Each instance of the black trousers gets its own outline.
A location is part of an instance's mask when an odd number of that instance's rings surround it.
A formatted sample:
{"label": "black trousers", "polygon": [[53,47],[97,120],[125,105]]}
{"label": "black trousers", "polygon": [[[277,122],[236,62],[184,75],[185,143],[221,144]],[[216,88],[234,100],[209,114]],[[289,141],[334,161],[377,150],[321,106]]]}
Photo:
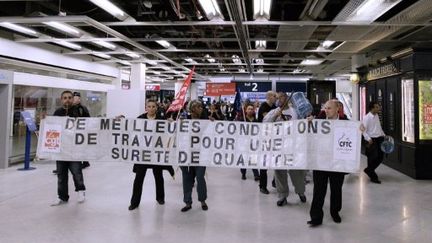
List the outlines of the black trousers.
{"label": "black trousers", "polygon": [[[252,169],[253,173],[254,176],[256,177],[260,176],[259,175],[258,169]],[[242,168],[243,169],[240,169],[242,175],[246,175],[246,169]]]}
{"label": "black trousers", "polygon": [[372,138],[373,142],[372,145],[366,147],[367,164],[368,164],[367,168],[365,168],[365,171],[371,179],[378,179],[378,176],[375,171],[378,166],[382,163],[384,157],[384,153],[382,152],[380,147],[382,142],[384,141],[384,137],[379,137],[377,138]]}
{"label": "black trousers", "polygon": [[75,191],[85,191],[86,189],[84,184],[84,180],[82,172],[81,162],[67,161],[56,161],[58,184],[58,190],[57,188],[59,198],[64,201],[68,201],[69,197],[68,190],[68,171],[70,170],[72,174],[75,187]]}
{"label": "black trousers", "polygon": [[260,179],[259,188],[267,188],[267,170],[260,170],[259,173]]}
{"label": "black trousers", "polygon": [[314,185],[313,194],[313,198],[310,211],[311,220],[318,223],[322,223],[323,217],[323,207],[326,194],[328,181],[330,182],[330,211],[331,215],[338,214],[342,207],[342,187],[344,179],[345,173],[336,172],[320,171],[313,171],[313,179]]}
{"label": "black trousers", "polygon": [[149,167],[145,165],[137,165],[137,163],[134,167],[134,171],[136,174],[133,186],[133,189],[132,196],[130,204],[134,206],[138,206],[139,205],[141,200],[143,183],[146,173],[147,169],[152,169],[155,181],[156,189],[156,199],[157,201],[161,200],[164,201],[165,194],[164,193],[164,181],[162,171],[163,169],[159,166],[155,166]]}

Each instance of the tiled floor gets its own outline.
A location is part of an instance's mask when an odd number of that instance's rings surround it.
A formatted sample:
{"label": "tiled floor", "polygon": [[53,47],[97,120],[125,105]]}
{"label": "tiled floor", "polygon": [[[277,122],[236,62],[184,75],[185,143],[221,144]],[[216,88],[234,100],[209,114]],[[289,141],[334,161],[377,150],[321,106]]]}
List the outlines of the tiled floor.
{"label": "tiled floor", "polygon": [[[378,170],[383,185],[371,184],[364,175],[350,175],[345,179],[343,208],[341,214],[343,220],[342,224],[334,224],[328,212],[328,195],[325,207],[325,216],[323,225],[317,228],[311,228],[306,225],[312,194],[312,184],[307,185],[308,202],[304,204],[300,203],[298,197],[292,193],[288,198],[289,204],[281,208],[276,206],[276,191],[270,188],[270,196],[258,193],[258,184],[253,179],[249,170],[247,181],[240,180],[240,172],[232,169],[208,169],[207,174],[209,211],[202,211],[197,202],[190,212],[181,213],[182,201],[181,173],[177,172],[174,182],[165,171],[166,205],[160,206],[155,200],[153,173],[148,173],[145,182],[142,202],[138,210],[128,211],[132,183],[134,175],[131,171],[131,165],[112,163],[92,163],[90,168],[84,170],[87,193],[87,201],[79,205],[70,179],[71,197],[68,204],[57,207],[48,206],[56,197],[56,177],[51,172],[56,165],[52,162],[39,162],[33,165],[38,169],[31,171],[17,171],[17,166],[0,171],[0,242],[123,242],[185,242],[189,243],[198,242],[300,242],[377,242],[381,243],[394,242],[432,242],[432,181],[416,181],[382,165]],[[193,197],[196,202],[196,192]]]}

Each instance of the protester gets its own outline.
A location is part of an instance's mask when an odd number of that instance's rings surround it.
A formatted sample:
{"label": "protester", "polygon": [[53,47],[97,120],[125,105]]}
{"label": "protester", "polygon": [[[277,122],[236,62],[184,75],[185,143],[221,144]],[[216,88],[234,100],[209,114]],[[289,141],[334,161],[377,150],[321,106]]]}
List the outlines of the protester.
{"label": "protester", "polygon": [[[74,92],[73,95],[73,105],[76,106],[77,109],[79,114],[79,117],[90,117],[90,114],[87,108],[81,104],[81,94],[78,92]],[[83,169],[90,166],[89,162],[87,161],[83,161],[82,163],[82,167]]]}
{"label": "protester", "polygon": [[[73,161],[56,161],[56,168],[58,181],[57,185],[58,197],[50,206],[58,206],[67,203],[69,198],[68,189],[68,170],[70,170],[72,174],[75,187],[75,191],[77,192],[78,196],[78,202],[81,203],[85,201],[85,191],[84,178],[83,178],[81,162]],[[60,116],[79,117],[78,109],[74,106],[72,101],[73,95],[71,91],[67,90],[61,93],[61,98],[62,106],[55,111],[53,115],[56,116]]]}
{"label": "protester", "polygon": [[[307,199],[305,195],[305,170],[296,170],[276,169],[274,174],[275,178],[276,188],[278,193],[278,197],[277,206],[283,206],[287,204],[287,198],[289,194],[288,177],[287,173],[289,173],[293,186],[294,184],[295,191],[299,196],[301,202],[305,203]],[[266,116],[263,118],[263,122],[267,122],[286,121],[293,120],[297,119],[297,114],[295,110],[291,107],[289,103],[287,94],[283,92],[278,92],[278,107],[268,112]]]}
{"label": "protester", "polygon": [[[133,171],[136,175],[135,176],[132,195],[130,203],[129,210],[135,210],[139,205],[141,200],[143,183],[146,173],[147,169],[152,169],[155,181],[156,191],[156,201],[161,205],[165,204],[164,182],[163,173],[162,173],[165,168],[170,172],[171,176],[174,176],[174,169],[170,166],[152,165],[138,164],[134,164]],[[146,113],[143,114],[137,117],[141,119],[157,120],[161,120],[163,119],[157,111],[157,104],[155,101],[149,100],[146,105]]]}
{"label": "protester", "polygon": [[[255,115],[254,106],[251,104],[247,104],[243,107],[245,107],[245,118],[244,118],[241,116],[239,116],[237,120],[239,121],[252,122],[257,122],[257,118],[256,120]],[[252,169],[254,176],[255,181],[258,181],[260,178],[259,174],[258,169]],[[240,169],[242,177],[241,175],[241,178],[242,180],[246,180],[246,170],[247,169],[243,168],[241,169]]]}
{"label": "protester", "polygon": [[[184,198],[183,200],[186,205],[181,209],[182,212],[186,212],[192,208],[192,189],[194,185],[194,179],[196,178],[197,183],[197,187],[198,199],[201,203],[201,207],[204,211],[208,210],[208,206],[205,201],[207,198],[207,188],[206,184],[205,175],[206,167],[200,166],[181,166],[183,183],[183,190]],[[209,119],[202,116],[203,112],[203,104],[198,100],[192,100],[189,104],[190,115],[187,119]]]}

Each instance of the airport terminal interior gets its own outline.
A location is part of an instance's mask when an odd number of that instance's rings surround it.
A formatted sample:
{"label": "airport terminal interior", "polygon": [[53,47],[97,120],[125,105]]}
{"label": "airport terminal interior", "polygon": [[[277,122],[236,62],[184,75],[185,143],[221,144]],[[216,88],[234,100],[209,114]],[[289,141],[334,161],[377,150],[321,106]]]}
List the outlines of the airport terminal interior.
{"label": "airport terminal interior", "polygon": [[[432,164],[430,159],[432,144],[432,0],[100,0],[0,0],[0,168],[0,242],[319,242],[432,242]],[[141,175],[142,166],[134,166],[133,161],[91,160],[91,148],[75,151],[70,160],[88,161],[90,165],[79,162],[57,162],[43,152],[45,121],[60,110],[73,117],[92,117],[84,120],[109,118],[116,124],[135,119],[145,112],[144,119],[172,119],[179,123],[188,119],[208,119],[226,124],[240,124],[247,120],[260,122],[273,104],[282,110],[290,106],[298,118],[347,119],[360,125],[353,151],[355,169],[319,169],[316,164],[339,163],[344,160],[322,161],[318,163],[296,159],[295,163],[307,165],[300,181],[306,188],[304,194],[298,192],[290,173],[288,197],[281,201],[281,177],[270,168],[266,180],[262,170],[253,175],[251,168],[243,175],[237,166],[209,166],[205,172],[198,168],[184,170],[175,164],[172,171],[164,170],[165,198],[156,200],[156,167],[147,169],[140,203],[131,203],[135,176]],[[311,218],[319,195],[320,173],[329,173],[330,182],[323,206],[324,217]],[[66,164],[75,173],[81,174],[86,188],[75,191],[77,174],[68,174],[69,199],[62,198],[60,186]],[[338,216],[330,202],[332,192],[339,187],[331,180],[342,173],[346,171],[342,187],[342,206]],[[192,204],[184,203],[184,189],[188,184],[188,176],[192,177]],[[335,142],[332,151],[310,152],[312,158],[324,158],[338,149]],[[203,190],[202,179],[206,181],[207,197],[204,204],[200,204],[197,192]],[[375,171],[370,167],[376,153],[382,156]],[[64,99],[64,90],[70,91],[70,102]],[[285,123],[287,113],[277,113]],[[368,118],[376,124],[370,127]]]}

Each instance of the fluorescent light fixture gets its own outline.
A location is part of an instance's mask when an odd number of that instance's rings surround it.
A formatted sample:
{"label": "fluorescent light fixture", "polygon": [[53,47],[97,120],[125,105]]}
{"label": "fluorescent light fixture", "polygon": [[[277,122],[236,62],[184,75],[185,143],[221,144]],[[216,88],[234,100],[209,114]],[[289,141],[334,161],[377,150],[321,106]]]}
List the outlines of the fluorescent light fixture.
{"label": "fluorescent light fixture", "polygon": [[15,24],[7,22],[1,22],[0,25],[1,26],[5,28],[11,29],[11,30],[15,31],[28,35],[35,36],[35,37],[39,36],[39,33],[31,29]]}
{"label": "fluorescent light fixture", "polygon": [[211,63],[215,63],[217,61],[213,58],[208,54],[207,53],[204,57],[207,61]]}
{"label": "fluorescent light fixture", "polygon": [[101,47],[104,47],[111,50],[115,50],[116,48],[117,47],[113,44],[105,41],[99,40],[95,40],[97,41],[93,41],[91,42]]}
{"label": "fluorescent light fixture", "polygon": [[141,56],[133,52],[128,52],[124,54],[132,58],[137,59],[141,57]]}
{"label": "fluorescent light fixture", "polygon": [[270,12],[271,0],[254,0],[253,7],[253,15],[254,19],[270,19]]}
{"label": "fluorescent light fixture", "polygon": [[396,59],[410,54],[414,51],[413,50],[412,48],[406,48],[408,49],[404,49],[393,54],[391,56],[392,59]]}
{"label": "fluorescent light fixture", "polygon": [[146,63],[150,65],[155,66],[157,65],[157,62],[153,60],[148,59],[144,61],[146,62]]}
{"label": "fluorescent light fixture", "polygon": [[166,71],[171,70],[171,68],[166,66],[164,66],[160,67],[160,68]]}
{"label": "fluorescent light fixture", "polygon": [[62,46],[72,49],[76,50],[80,50],[83,48],[80,45],[72,43],[62,40],[57,40],[59,41],[54,41],[54,43],[55,43]]}
{"label": "fluorescent light fixture", "polygon": [[111,57],[112,56],[103,53],[97,52],[93,53],[92,54],[92,55],[105,59],[110,59]]}
{"label": "fluorescent light fixture", "polygon": [[402,0],[366,0],[347,16],[349,17],[335,18],[335,21],[360,22],[371,23],[377,19],[393,7],[398,4]]}
{"label": "fluorescent light fixture", "polygon": [[165,48],[168,48],[172,46],[168,41],[162,40],[157,40],[156,42],[160,45]]}
{"label": "fluorescent light fixture", "polygon": [[322,46],[327,49],[331,47],[329,46],[332,46],[335,42],[336,41],[326,40],[322,43]]}
{"label": "fluorescent light fixture", "polygon": [[184,60],[192,64],[196,64],[197,62],[191,58],[185,58]]}
{"label": "fluorescent light fixture", "polygon": [[324,60],[312,59],[307,59],[303,60],[300,64],[301,65],[317,65],[321,64]]}
{"label": "fluorescent light fixture", "polygon": [[223,19],[223,15],[222,15],[219,7],[216,0],[199,0],[200,5],[201,5],[205,12],[208,19],[210,20],[216,17],[221,17],[219,18]]}
{"label": "fluorescent light fixture", "polygon": [[153,71],[153,74],[158,75],[162,74],[161,73],[160,71]]}
{"label": "fluorescent light fixture", "polygon": [[221,68],[220,70],[221,72],[225,72],[226,71],[225,68]]}
{"label": "fluorescent light fixture", "polygon": [[258,49],[266,49],[266,40],[256,40],[255,43],[255,48]]}
{"label": "fluorescent light fixture", "polygon": [[67,33],[77,37],[82,35],[80,31],[76,28],[66,24],[60,22],[50,21],[48,22],[42,22],[45,24],[61,32]]}
{"label": "fluorescent light fixture", "polygon": [[127,16],[125,12],[109,1],[107,0],[89,0],[92,2],[96,5],[103,9],[112,15],[121,20],[123,20],[127,18]]}
{"label": "fluorescent light fixture", "polygon": [[240,64],[241,62],[241,60],[239,56],[237,55],[232,55],[232,59],[233,63]]}
{"label": "fluorescent light fixture", "polygon": [[119,64],[120,62],[120,64],[129,66],[132,64],[130,62],[122,60],[118,61]]}
{"label": "fluorescent light fixture", "polygon": [[243,73],[246,72],[244,68],[240,68],[242,69],[238,69],[238,71]]}
{"label": "fluorescent light fixture", "polygon": [[255,63],[260,64],[264,64],[264,60],[261,58],[257,58],[256,60],[255,58]]}
{"label": "fluorescent light fixture", "polygon": [[264,72],[263,68],[259,68],[258,67],[257,72],[260,73]]}

